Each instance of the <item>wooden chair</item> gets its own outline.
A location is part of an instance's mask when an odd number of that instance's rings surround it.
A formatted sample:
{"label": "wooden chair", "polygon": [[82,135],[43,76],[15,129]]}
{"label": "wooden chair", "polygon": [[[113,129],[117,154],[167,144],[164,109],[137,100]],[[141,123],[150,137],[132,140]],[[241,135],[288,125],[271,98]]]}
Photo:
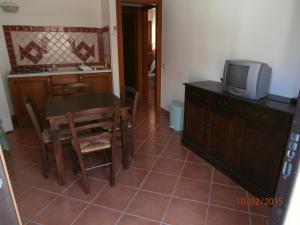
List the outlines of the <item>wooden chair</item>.
{"label": "wooden chair", "polygon": [[[48,179],[49,173],[49,159],[48,144],[52,144],[52,135],[50,129],[44,127],[43,121],[38,111],[38,109],[35,102],[31,97],[27,96],[24,99],[25,107],[29,115],[32,122],[38,138],[40,146],[42,159],[43,169],[43,176]],[[63,129],[65,130],[61,130],[59,135],[60,137],[60,141],[65,141],[70,140],[71,136],[70,131],[67,129]]]}
{"label": "wooden chair", "polygon": [[64,85],[64,95],[70,95],[70,94],[74,95],[78,95],[82,94],[89,93],[95,89],[95,84],[91,83],[74,83],[72,84],[68,84]]}
{"label": "wooden chair", "polygon": [[136,156],[135,155],[134,142],[134,133],[135,123],[136,113],[138,105],[139,97],[139,92],[137,92],[134,88],[130,87],[125,87],[125,89],[122,101],[130,106],[129,110],[129,114],[128,129],[128,137],[124,137],[124,135],[122,135],[123,143],[125,138],[129,138],[129,142],[131,147],[131,151],[130,152],[132,157]]}
{"label": "wooden chair", "polygon": [[[72,135],[72,144],[77,156],[82,176],[83,183],[85,192],[88,193],[90,192],[90,188],[87,176],[86,171],[97,168],[106,166],[110,166],[111,170],[111,174],[110,181],[112,186],[114,186],[115,180],[115,172],[114,163],[116,143],[116,129],[119,112],[119,108],[98,108],[72,113],[68,111],[67,116]],[[109,162],[105,161],[103,164],[89,168],[85,168],[84,160],[83,159],[83,155],[90,153],[98,152],[99,151],[105,151],[106,154],[110,152]],[[110,131],[99,131],[97,128],[105,127],[111,127]],[[84,125],[83,123],[77,121],[85,121]],[[104,119],[99,120],[99,117]],[[111,115],[110,117],[106,116]]]}

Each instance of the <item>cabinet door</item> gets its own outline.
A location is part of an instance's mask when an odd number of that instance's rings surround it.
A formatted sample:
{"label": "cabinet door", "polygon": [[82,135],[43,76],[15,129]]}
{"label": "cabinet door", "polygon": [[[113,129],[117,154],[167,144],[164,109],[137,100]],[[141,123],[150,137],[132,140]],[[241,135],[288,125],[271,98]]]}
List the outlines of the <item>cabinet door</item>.
{"label": "cabinet door", "polygon": [[274,195],[275,190],[279,172],[280,172],[281,162],[283,152],[282,149],[284,149],[285,145],[286,138],[282,135],[269,133],[249,126],[245,126],[243,130],[243,141],[241,150],[240,161],[240,172],[243,177],[247,179],[252,183],[258,188],[268,197],[270,197]]}
{"label": "cabinet door", "polygon": [[51,82],[49,78],[47,77],[28,77],[26,78],[13,78],[9,80],[11,89],[11,94],[12,94],[15,111],[15,113],[18,119],[21,119],[24,115],[28,115],[27,114],[24,104],[23,99],[26,96],[31,96],[35,101],[38,108],[40,112],[44,112],[45,111],[46,101],[47,97],[52,95],[51,88]]}
{"label": "cabinet door", "polygon": [[236,168],[238,163],[239,154],[240,130],[240,122],[237,118],[225,115],[217,114],[213,113],[211,116],[210,130],[210,134],[209,151],[212,154],[225,165],[231,168]]}
{"label": "cabinet door", "polygon": [[111,73],[93,73],[89,74],[82,74],[79,76],[80,82],[91,83],[93,83],[95,86],[95,92],[98,93],[112,92],[112,82]]}
{"label": "cabinet door", "polygon": [[186,114],[185,119],[186,117],[184,132],[185,137],[192,139],[195,143],[199,144],[201,148],[207,149],[208,145],[208,132],[207,127],[209,123],[209,117],[210,115],[208,107],[188,102],[186,104]]}

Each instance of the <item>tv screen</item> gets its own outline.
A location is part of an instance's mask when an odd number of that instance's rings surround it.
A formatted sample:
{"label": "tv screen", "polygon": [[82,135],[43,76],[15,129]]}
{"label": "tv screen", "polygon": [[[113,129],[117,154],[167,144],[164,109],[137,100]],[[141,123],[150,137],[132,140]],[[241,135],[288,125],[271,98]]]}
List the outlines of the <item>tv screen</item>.
{"label": "tv screen", "polygon": [[247,87],[247,79],[249,70],[249,66],[245,66],[230,64],[229,63],[227,68],[226,75],[226,84],[232,87],[234,87],[242,89],[246,89]]}

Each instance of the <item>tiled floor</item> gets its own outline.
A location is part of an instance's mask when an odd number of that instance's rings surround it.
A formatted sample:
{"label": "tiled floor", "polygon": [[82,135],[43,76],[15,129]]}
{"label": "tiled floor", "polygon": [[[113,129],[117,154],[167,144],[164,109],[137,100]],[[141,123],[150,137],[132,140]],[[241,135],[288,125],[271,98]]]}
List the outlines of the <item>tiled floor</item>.
{"label": "tiled floor", "polygon": [[[140,108],[138,115],[135,139],[136,157],[132,162],[130,170],[124,170],[118,164],[117,185],[112,189],[107,180],[108,170],[102,168],[89,172],[91,191],[89,195],[84,194],[78,175],[73,175],[71,163],[66,153],[65,160],[67,185],[59,186],[56,181],[56,174],[54,161],[50,178],[46,180],[42,177],[39,150],[35,134],[31,126],[22,126],[9,135],[12,146],[10,153],[6,155],[7,162],[19,208],[24,224],[65,225],[73,224],[80,225],[108,225],[112,224],[125,225],[211,225],[264,225],[271,209],[243,206],[237,205],[237,197],[244,198],[251,197],[251,195],[205,161],[180,144],[180,134],[175,132],[168,128],[168,118],[163,114],[157,114],[145,107]],[[97,155],[86,159],[88,163],[92,164],[96,162]]]}

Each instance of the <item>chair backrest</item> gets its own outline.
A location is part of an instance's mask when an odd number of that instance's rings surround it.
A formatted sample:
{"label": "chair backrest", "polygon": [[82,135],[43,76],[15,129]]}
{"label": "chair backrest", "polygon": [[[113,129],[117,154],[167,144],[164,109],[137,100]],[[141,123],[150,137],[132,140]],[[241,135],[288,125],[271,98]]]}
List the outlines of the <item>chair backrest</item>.
{"label": "chair backrest", "polygon": [[41,142],[43,142],[42,134],[43,130],[43,122],[38,110],[38,109],[35,102],[33,98],[29,96],[25,96],[24,99],[24,101],[25,107],[28,113],[33,124],[37,134],[40,141]]}
{"label": "chair backrest", "polygon": [[136,113],[138,105],[139,96],[139,92],[137,92],[134,88],[130,87],[125,87],[125,93],[123,95],[123,100],[125,103],[130,105],[131,122],[132,121],[133,122],[135,121]]}
{"label": "chair backrest", "polygon": [[[119,115],[119,107],[111,107],[109,108],[97,108],[86,110],[81,111],[73,113],[69,112],[67,113],[67,117],[73,138],[73,142],[75,146],[77,152],[80,148],[80,143],[85,142],[89,142],[101,139],[102,138],[111,138],[112,145],[115,145],[116,131],[117,123]],[[105,131],[100,128],[105,127],[110,128],[109,131]],[[101,132],[97,132],[98,129]]]}
{"label": "chair backrest", "polygon": [[68,84],[64,85],[64,95],[70,95],[70,94],[74,95],[78,95],[91,92],[94,91],[95,87],[95,84],[91,83],[74,83],[72,84]]}

